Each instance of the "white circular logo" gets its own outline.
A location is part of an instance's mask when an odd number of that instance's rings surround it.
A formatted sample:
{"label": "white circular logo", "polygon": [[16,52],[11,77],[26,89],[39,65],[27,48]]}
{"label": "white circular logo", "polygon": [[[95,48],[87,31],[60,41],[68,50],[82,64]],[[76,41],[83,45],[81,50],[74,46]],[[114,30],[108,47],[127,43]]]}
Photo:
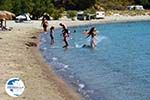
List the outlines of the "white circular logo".
{"label": "white circular logo", "polygon": [[6,82],[5,89],[8,95],[12,96],[13,97],[17,97],[21,95],[24,91],[25,87],[24,84],[22,80],[18,78],[12,78],[10,79]]}

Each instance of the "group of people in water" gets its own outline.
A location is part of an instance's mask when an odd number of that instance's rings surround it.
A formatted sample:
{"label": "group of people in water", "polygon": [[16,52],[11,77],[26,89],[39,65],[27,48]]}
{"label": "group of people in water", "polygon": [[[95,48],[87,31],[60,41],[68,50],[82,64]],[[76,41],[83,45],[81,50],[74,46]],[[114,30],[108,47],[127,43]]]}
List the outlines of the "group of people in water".
{"label": "group of people in water", "polygon": [[[93,27],[88,31],[84,32],[85,35],[87,35],[86,38],[90,37],[91,39],[90,43],[90,47],[92,48],[96,47],[96,29],[97,28]],[[66,25],[62,23],[58,24],[62,27],[62,33],[64,44],[63,48],[67,48],[69,46],[68,39],[70,35],[70,33]],[[51,26],[50,29],[49,34],[50,32],[51,43],[49,44],[53,45],[54,43],[54,28],[55,30],[54,26]],[[44,19],[43,17],[42,22],[43,23],[41,23],[43,27],[43,29],[46,33],[47,32],[48,24],[48,22],[45,17]],[[84,47],[88,46],[86,45],[86,44],[82,46]]]}

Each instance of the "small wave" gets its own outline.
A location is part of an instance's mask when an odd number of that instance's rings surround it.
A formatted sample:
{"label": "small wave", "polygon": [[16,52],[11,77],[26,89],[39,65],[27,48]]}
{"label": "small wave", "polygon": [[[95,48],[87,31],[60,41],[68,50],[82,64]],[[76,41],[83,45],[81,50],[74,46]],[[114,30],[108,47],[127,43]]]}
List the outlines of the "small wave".
{"label": "small wave", "polygon": [[73,75],[69,75],[69,79],[70,77],[71,79],[75,77]]}
{"label": "small wave", "polygon": [[46,46],[45,48],[44,46],[43,50],[47,50]]}
{"label": "small wave", "polygon": [[40,47],[40,51],[44,52],[45,51],[48,49],[45,47]]}
{"label": "small wave", "polygon": [[80,83],[79,85],[79,89],[83,89],[85,86],[85,85]]}
{"label": "small wave", "polygon": [[47,34],[49,32],[43,32],[43,34]]}
{"label": "small wave", "polygon": [[57,61],[59,59],[55,57],[52,57],[52,58],[53,61]]}
{"label": "small wave", "polygon": [[50,48],[57,49],[62,47],[56,46],[51,46]]}
{"label": "small wave", "polygon": [[43,38],[41,40],[42,44],[44,42],[46,42],[46,40],[47,39]]}
{"label": "small wave", "polygon": [[78,48],[82,48],[83,46],[83,44],[79,45],[80,44],[75,43],[75,47]]}
{"label": "small wave", "polygon": [[[85,39],[87,40],[81,41],[78,43],[75,42],[75,47],[77,48],[81,48],[85,45],[89,46],[91,41],[91,40],[90,36],[89,38]],[[96,39],[96,45],[102,41],[103,40],[108,38],[105,36],[97,36]]]}
{"label": "small wave", "polygon": [[68,66],[70,65],[65,65],[64,67],[65,69],[70,67]]}

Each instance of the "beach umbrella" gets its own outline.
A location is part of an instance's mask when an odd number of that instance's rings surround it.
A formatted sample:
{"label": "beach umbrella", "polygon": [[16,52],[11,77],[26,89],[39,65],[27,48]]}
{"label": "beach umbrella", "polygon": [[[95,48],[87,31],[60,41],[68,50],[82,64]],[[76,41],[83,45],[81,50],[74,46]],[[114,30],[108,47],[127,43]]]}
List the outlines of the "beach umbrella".
{"label": "beach umbrella", "polygon": [[8,11],[0,11],[0,16],[1,24],[1,28],[3,25],[3,21],[5,21],[5,25],[4,25],[6,28],[6,20],[10,20],[14,18],[12,17],[16,17],[14,16],[16,15]]}
{"label": "beach umbrella", "polygon": [[3,11],[6,15],[6,19],[10,20],[14,18],[15,16],[15,14],[11,12],[7,11]]}
{"label": "beach umbrella", "polygon": [[13,19],[14,16],[15,18],[15,14],[12,13],[8,11],[0,11],[0,19],[5,19],[9,20]]}
{"label": "beach umbrella", "polygon": [[0,20],[6,19],[7,16],[6,13],[5,13],[2,11],[0,11]]}

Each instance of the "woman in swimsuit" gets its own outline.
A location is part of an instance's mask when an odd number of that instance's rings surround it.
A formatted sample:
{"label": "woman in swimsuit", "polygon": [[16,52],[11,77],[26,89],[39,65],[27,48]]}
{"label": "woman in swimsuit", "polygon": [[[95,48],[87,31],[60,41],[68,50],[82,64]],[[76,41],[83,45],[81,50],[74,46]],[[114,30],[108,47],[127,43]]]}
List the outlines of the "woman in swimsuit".
{"label": "woman in swimsuit", "polygon": [[67,48],[69,46],[68,41],[67,41],[69,36],[69,32],[67,28],[64,24],[61,23],[58,25],[62,26],[62,30],[63,28],[62,32],[63,36],[63,40],[65,44],[63,47],[63,48]]}
{"label": "woman in swimsuit", "polygon": [[96,47],[96,34],[97,36],[96,31],[96,29],[97,28],[93,27],[89,30],[91,31],[86,32],[87,36],[88,34],[87,39],[90,35],[91,37],[90,45],[92,48]]}
{"label": "woman in swimsuit", "polygon": [[43,27],[43,29],[46,33],[47,32],[48,22],[46,18],[43,18],[42,21],[42,23],[41,23]]}

